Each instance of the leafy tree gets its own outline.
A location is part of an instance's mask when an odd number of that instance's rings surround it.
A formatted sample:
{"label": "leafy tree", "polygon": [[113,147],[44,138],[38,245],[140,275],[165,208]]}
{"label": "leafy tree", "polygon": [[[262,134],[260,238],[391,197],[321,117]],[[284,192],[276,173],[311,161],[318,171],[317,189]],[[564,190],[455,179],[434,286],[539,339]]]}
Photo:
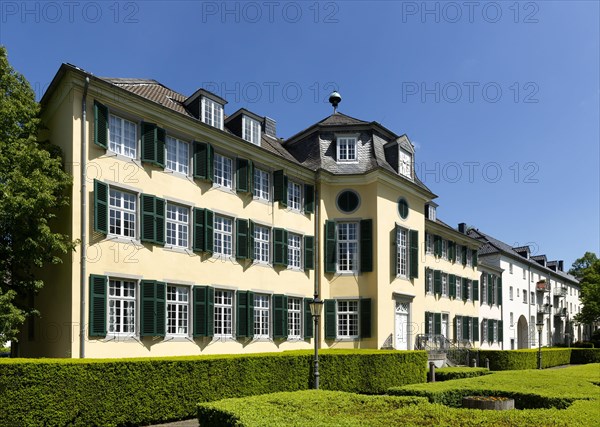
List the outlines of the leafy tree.
{"label": "leafy tree", "polygon": [[71,177],[64,172],[57,148],[46,142],[39,142],[36,137],[41,128],[39,116],[40,108],[33,91],[27,80],[10,66],[5,48],[0,45],[0,343],[9,340],[17,340],[17,334],[26,317],[35,313],[32,307],[28,306],[29,298],[43,287],[43,282],[35,277],[40,268],[51,263],[60,263],[60,256],[74,247],[67,236],[53,232],[50,227],[50,220],[56,216],[57,209],[69,203],[66,190],[71,184]]}
{"label": "leafy tree", "polygon": [[595,253],[591,252],[586,252],[583,256],[574,261],[571,268],[568,273],[578,278],[579,279],[583,277],[584,271],[594,263],[598,258]]}
{"label": "leafy tree", "polygon": [[592,324],[600,321],[600,260],[596,259],[592,264],[583,271],[583,275],[580,280],[581,291],[580,298],[582,305],[581,312],[575,316],[575,320],[581,323]]}

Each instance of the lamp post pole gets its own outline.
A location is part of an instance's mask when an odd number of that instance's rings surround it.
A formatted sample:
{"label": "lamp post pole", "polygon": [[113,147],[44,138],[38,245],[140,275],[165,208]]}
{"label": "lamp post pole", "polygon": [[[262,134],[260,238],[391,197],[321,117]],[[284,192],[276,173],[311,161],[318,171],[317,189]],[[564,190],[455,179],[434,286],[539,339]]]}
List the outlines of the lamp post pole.
{"label": "lamp post pole", "polygon": [[538,334],[538,369],[542,370],[542,355],[541,350],[542,340],[543,322],[542,324],[541,322],[537,324]]}
{"label": "lamp post pole", "polygon": [[319,371],[318,356],[319,334],[319,320],[321,309],[323,305],[323,301],[319,299],[318,294],[315,294],[313,301],[310,304],[311,313],[313,317],[314,325],[314,389],[319,389]]}

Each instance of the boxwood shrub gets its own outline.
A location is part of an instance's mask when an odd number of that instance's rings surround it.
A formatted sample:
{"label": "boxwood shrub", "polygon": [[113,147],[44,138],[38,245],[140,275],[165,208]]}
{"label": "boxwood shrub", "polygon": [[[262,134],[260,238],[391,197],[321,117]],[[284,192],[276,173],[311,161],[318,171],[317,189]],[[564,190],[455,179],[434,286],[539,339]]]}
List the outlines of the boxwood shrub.
{"label": "boxwood shrub", "polygon": [[571,364],[581,364],[596,363],[600,363],[600,348],[571,348]]}
{"label": "boxwood shrub", "polygon": [[[0,359],[0,426],[30,426],[63,425],[82,426],[99,425],[104,426],[141,425],[194,417],[198,402],[284,391],[304,390],[311,387],[312,371],[312,351],[295,351],[278,353],[188,357],[86,360],[66,359]],[[390,387],[426,381],[427,356],[425,352],[413,351],[409,352],[364,350],[332,351],[322,350],[320,354],[321,388],[326,389],[375,394],[384,392]]]}
{"label": "boxwood shrub", "polygon": [[[490,369],[494,371],[501,370],[512,370],[537,369],[537,363],[538,349],[522,349],[520,350],[479,350],[479,359],[482,363],[486,358],[489,359]],[[566,365],[571,363],[571,349],[567,348],[542,348],[542,367],[545,368],[562,365]]]}
{"label": "boxwood shrub", "polygon": [[489,370],[485,368],[458,367],[457,367],[449,367],[437,369],[435,373],[436,381],[444,381],[456,379],[467,378],[490,374]]}

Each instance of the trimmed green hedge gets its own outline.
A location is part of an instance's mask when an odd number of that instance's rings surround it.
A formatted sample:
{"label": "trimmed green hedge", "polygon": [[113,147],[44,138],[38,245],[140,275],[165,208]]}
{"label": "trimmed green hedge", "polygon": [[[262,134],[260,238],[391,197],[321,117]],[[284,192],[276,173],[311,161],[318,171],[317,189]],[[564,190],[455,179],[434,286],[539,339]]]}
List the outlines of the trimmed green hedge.
{"label": "trimmed green hedge", "polygon": [[436,381],[444,381],[456,379],[468,378],[491,374],[489,370],[485,368],[458,367],[448,367],[444,368],[436,369],[435,375]]}
{"label": "trimmed green hedge", "polygon": [[[494,371],[503,370],[512,370],[535,369],[537,368],[538,349],[522,349],[520,350],[483,350],[473,351],[470,357],[474,357],[478,354],[480,363],[483,365],[486,358],[490,360],[490,370]],[[561,365],[595,363],[600,362],[600,349],[560,348],[542,348],[542,367],[547,368]]]}
{"label": "trimmed green hedge", "polygon": [[[0,426],[27,426],[64,425],[83,426],[96,425],[105,426],[138,425],[188,418],[196,415],[198,402],[284,391],[305,390],[312,386],[312,351],[294,351],[278,353],[188,357],[90,360],[62,359],[0,359]],[[329,351],[324,349],[320,354],[321,387],[325,389],[375,394],[384,392],[390,387],[426,381],[427,354],[421,351],[406,352],[367,350]]]}

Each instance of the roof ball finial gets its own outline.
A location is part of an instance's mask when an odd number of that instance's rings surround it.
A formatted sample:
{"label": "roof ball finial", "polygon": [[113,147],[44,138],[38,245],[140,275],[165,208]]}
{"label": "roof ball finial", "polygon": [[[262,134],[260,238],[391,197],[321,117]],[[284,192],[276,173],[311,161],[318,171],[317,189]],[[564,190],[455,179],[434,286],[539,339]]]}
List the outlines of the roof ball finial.
{"label": "roof ball finial", "polygon": [[340,94],[336,91],[334,91],[330,94],[329,99],[329,101],[332,105],[334,109],[334,114],[336,113],[338,104],[341,102],[342,98]]}

